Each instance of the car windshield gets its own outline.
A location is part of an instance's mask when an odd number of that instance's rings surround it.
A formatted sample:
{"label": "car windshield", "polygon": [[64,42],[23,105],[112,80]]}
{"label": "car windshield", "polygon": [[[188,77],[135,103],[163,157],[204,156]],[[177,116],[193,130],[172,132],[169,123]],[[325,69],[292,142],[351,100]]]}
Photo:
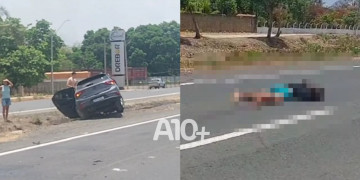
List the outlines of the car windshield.
{"label": "car windshield", "polygon": [[96,84],[105,80],[106,79],[110,79],[104,74],[98,74],[100,75],[96,75],[86,79],[79,82],[77,86],[77,89],[82,89],[86,87],[90,86],[94,84]]}

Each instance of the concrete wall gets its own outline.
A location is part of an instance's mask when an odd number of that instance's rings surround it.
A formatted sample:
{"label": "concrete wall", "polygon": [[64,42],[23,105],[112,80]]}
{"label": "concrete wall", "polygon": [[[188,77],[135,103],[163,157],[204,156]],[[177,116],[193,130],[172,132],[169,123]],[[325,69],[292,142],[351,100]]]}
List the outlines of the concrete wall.
{"label": "concrete wall", "polygon": [[229,16],[215,15],[211,15],[193,14],[193,15],[186,13],[181,13],[181,31],[195,31],[194,22],[193,24],[192,16],[194,16],[199,26],[201,32],[249,32],[256,33],[257,24],[256,22],[256,18],[252,16]]}

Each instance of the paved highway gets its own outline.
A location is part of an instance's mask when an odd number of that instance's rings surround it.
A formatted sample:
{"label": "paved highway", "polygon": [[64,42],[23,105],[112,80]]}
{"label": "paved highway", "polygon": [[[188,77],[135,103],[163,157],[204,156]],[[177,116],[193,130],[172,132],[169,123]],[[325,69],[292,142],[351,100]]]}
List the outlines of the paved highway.
{"label": "paved highway", "polygon": [[[140,179],[158,179],[156,180],[180,179],[180,160],[179,141],[169,141],[168,139],[160,137],[159,141],[152,141],[157,124],[158,118],[179,118],[179,105],[174,109],[156,113],[148,111],[144,112],[140,115],[135,112],[130,112],[131,116],[120,119],[105,119],[94,121],[85,121],[69,124],[67,128],[60,128],[55,131],[41,132],[38,136],[25,138],[19,141],[0,144],[0,179],[13,180],[43,180],[84,179],[88,180],[111,179]],[[38,145],[29,145],[31,141],[36,141],[42,142]]]}
{"label": "paved highway", "polygon": [[[359,179],[360,175],[357,170],[360,165],[360,155],[358,139],[360,135],[359,127],[360,117],[360,70],[356,62],[318,66],[312,65],[299,67],[269,68],[260,71],[255,68],[247,71],[230,71],[214,73],[200,73],[194,76],[195,83],[181,87],[181,119],[193,119],[197,121],[199,127],[205,127],[210,133],[206,141],[196,140],[192,142],[181,141],[181,179],[278,179]],[[273,83],[300,82],[303,77],[325,88],[325,102],[310,103],[306,102],[286,102],[284,106],[272,107],[265,107],[260,110],[247,110],[245,105],[237,106],[231,102],[231,95],[235,88],[245,91],[250,90],[257,90],[268,87]],[[192,129],[187,129],[189,134]]]}
{"label": "paved highway", "polygon": [[[38,100],[19,102],[14,102],[11,107],[10,112],[11,113],[16,113],[22,111],[30,111],[45,110],[50,108],[54,108],[54,106],[51,100],[49,99],[41,99],[43,100]],[[165,95],[167,94],[180,93],[180,89],[181,88],[178,87],[174,88],[157,89],[153,90],[145,90],[127,91],[123,91],[122,94],[125,100],[128,100],[141,98]]]}

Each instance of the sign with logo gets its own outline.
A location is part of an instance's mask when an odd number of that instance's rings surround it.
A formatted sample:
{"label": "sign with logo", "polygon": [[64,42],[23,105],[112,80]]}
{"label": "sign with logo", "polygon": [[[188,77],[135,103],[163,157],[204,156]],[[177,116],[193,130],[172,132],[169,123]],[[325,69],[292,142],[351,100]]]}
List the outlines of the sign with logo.
{"label": "sign with logo", "polygon": [[124,42],[111,42],[112,61],[112,75],[125,75],[125,51]]}
{"label": "sign with logo", "polygon": [[111,52],[112,58],[111,56],[112,68],[112,77],[117,83],[120,89],[123,89],[125,85],[125,72],[126,74],[125,67],[125,52],[126,48],[125,47],[125,30],[118,28],[114,28],[111,32],[109,37],[111,42]]}
{"label": "sign with logo", "polygon": [[114,28],[110,34],[110,41],[125,41],[125,30],[117,28]]}

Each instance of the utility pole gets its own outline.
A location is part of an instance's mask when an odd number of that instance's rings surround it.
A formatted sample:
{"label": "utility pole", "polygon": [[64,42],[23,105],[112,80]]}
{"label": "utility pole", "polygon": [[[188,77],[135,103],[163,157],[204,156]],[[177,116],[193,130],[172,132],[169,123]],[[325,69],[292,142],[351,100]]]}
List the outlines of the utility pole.
{"label": "utility pole", "polygon": [[51,35],[51,86],[52,94],[54,94],[54,83],[53,68],[53,35]]}
{"label": "utility pole", "polygon": [[106,61],[106,42],[104,37],[104,74],[107,74],[106,65],[107,64]]}
{"label": "utility pole", "polygon": [[126,69],[125,73],[126,79],[126,83],[127,89],[129,89],[128,74],[129,76],[128,71],[128,65],[127,50],[127,45],[128,43],[126,41],[126,39],[124,45],[125,43],[125,53],[124,51],[125,59],[125,71]]}
{"label": "utility pole", "polygon": [[56,32],[60,30],[60,28],[67,22],[71,20],[65,20],[61,25],[54,33],[52,31],[51,36],[51,90],[53,95],[54,93],[54,83],[53,68],[53,47],[54,49],[53,44],[53,37]]}

